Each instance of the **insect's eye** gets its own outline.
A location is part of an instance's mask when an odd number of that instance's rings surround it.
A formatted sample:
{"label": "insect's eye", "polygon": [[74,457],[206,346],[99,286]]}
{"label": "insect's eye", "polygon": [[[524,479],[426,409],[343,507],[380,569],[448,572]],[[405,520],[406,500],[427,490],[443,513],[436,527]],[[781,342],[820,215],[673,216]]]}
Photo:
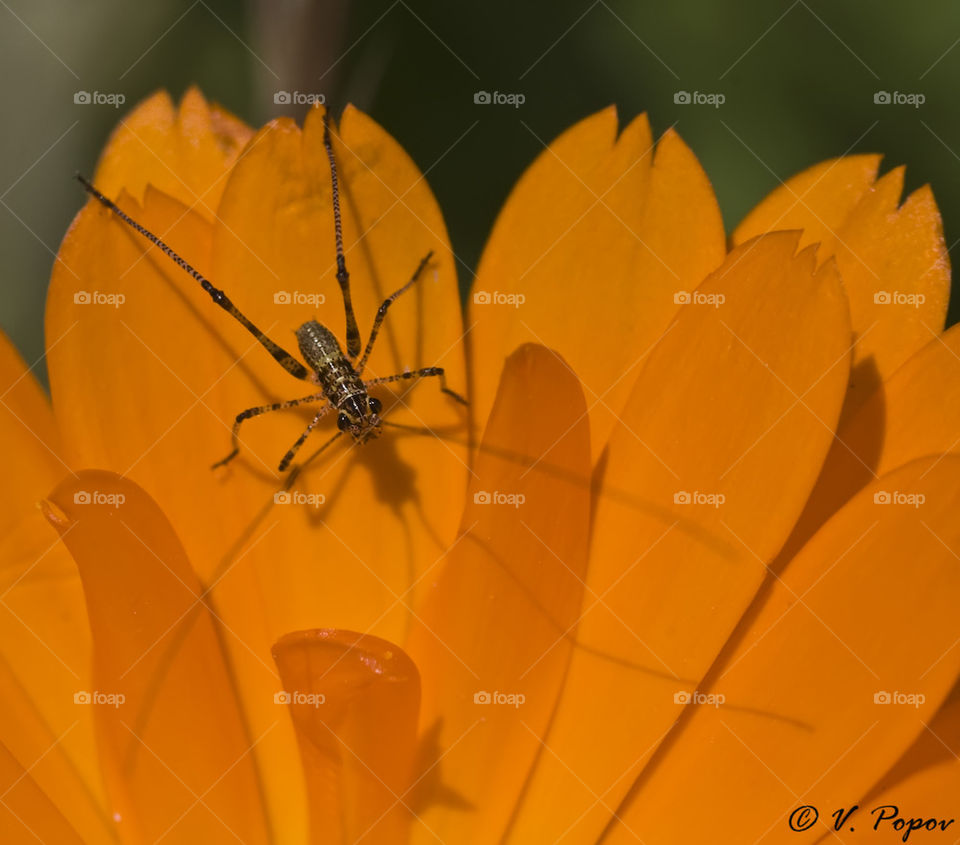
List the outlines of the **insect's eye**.
{"label": "insect's eye", "polygon": [[375,414],[379,414],[382,410],[382,404],[380,400],[374,397],[370,397],[368,401],[368,406],[371,413]]}
{"label": "insect's eye", "polygon": [[341,412],[338,417],[337,424],[340,431],[346,431],[350,425],[350,421],[347,415]]}

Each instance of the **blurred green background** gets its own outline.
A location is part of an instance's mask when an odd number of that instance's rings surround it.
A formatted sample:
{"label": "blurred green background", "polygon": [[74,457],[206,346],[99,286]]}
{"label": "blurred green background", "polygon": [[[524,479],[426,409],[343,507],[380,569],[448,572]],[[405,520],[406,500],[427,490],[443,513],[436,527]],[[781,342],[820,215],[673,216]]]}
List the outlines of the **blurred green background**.
{"label": "blurred green background", "polygon": [[[728,231],[780,180],[822,159],[853,152],[884,152],[886,168],[907,164],[907,189],[931,182],[943,215],[948,247],[960,236],[960,119],[954,85],[960,69],[960,4],[933,0],[922,4],[812,0],[677,0],[671,4],[604,0],[456,3],[433,0],[283,0],[237,3],[214,0],[156,0],[148,4],[99,0],[74,5],[48,0],[0,0],[0,103],[6,128],[0,141],[0,244],[3,256],[0,323],[41,375],[43,299],[54,255],[70,220],[84,201],[73,172],[91,172],[109,131],[125,110],[159,87],[179,96],[190,82],[255,126],[279,112],[301,116],[305,108],[274,105],[277,90],[323,93],[336,112],[349,100],[370,113],[398,139],[428,176],[443,209],[465,289],[498,209],[521,172],[549,140],[575,121],[613,102],[622,122],[648,110],[656,135],[674,125],[700,158],[718,194]],[[124,108],[73,103],[76,90],[123,93]],[[474,104],[476,90],[524,94],[522,107]],[[676,91],[724,94],[721,108],[674,103]],[[874,103],[877,90],[924,95],[922,106]],[[956,297],[949,322],[960,316]]]}

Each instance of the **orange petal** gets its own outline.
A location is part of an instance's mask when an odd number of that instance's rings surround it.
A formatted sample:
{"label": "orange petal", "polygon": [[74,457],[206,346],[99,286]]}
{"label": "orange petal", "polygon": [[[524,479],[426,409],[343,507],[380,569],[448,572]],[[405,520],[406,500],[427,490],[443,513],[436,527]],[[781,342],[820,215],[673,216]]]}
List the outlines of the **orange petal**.
{"label": "orange petal", "polygon": [[801,248],[815,243],[828,244],[833,242],[834,234],[847,220],[860,201],[870,190],[876,181],[881,156],[870,154],[850,156],[823,161],[795,175],[773,191],[745,217],[733,233],[732,240],[737,245],[766,232],[799,229],[803,230],[800,242]]}
{"label": "orange petal", "polygon": [[[257,736],[276,721],[270,693],[277,686],[268,648],[283,632],[326,625],[375,632],[399,641],[407,628],[409,587],[452,539],[462,506],[465,450],[432,437],[392,433],[358,450],[342,447],[300,480],[298,492],[311,496],[277,507],[274,497],[282,482],[274,467],[308,422],[311,413],[292,411],[250,421],[242,431],[243,453],[229,469],[211,472],[210,465],[230,451],[230,423],[243,408],[310,393],[315,387],[294,381],[183,272],[154,249],[144,258],[142,241],[94,203],[83,210],[65,238],[48,299],[48,336],[62,339],[49,353],[51,388],[75,464],[108,467],[125,474],[150,491],[175,526],[203,584],[215,583],[214,598],[231,634],[227,642]],[[334,241],[328,178],[316,111],[305,131],[266,128],[234,171],[222,210],[213,273],[211,269],[211,226],[160,191],[147,190],[142,209],[126,198],[120,203],[218,284],[258,324],[287,346],[294,327],[317,315],[340,332],[342,307],[330,263]],[[359,232],[383,218],[349,259],[358,311],[365,331],[383,293],[404,282],[428,247],[437,249],[437,281],[432,271],[392,308],[373,359],[377,374],[394,371],[392,355],[405,365],[444,364],[454,389],[464,386],[456,281],[438,209],[419,173],[393,140],[368,119],[351,109],[344,117],[343,135],[372,171],[342,148],[346,236],[352,247]],[[302,827],[302,792],[282,762],[295,752],[293,731],[276,730],[257,747],[270,777],[268,792],[275,817],[295,831]],[[462,416],[431,378],[406,399],[413,409],[406,421],[442,429]],[[307,289],[290,270],[299,272],[327,278],[314,288],[328,294],[326,317],[308,304],[276,304],[272,291]],[[271,211],[270,191],[307,193],[312,211],[299,226],[295,202],[278,218]],[[294,136],[310,172],[285,178],[283,133]],[[78,292],[126,296],[121,307],[74,302]],[[263,233],[283,248],[261,255]],[[317,445],[327,439],[335,421],[331,418],[315,436]]]}
{"label": "orange petal", "polygon": [[0,331],[0,445],[5,473],[17,482],[0,486],[0,538],[6,537],[13,527],[34,509],[35,501],[48,490],[50,478],[68,471],[60,456],[59,436],[48,397],[7,336]]}
{"label": "orange petal", "polygon": [[94,648],[93,690],[78,691],[76,705],[93,707],[107,786],[120,829],[152,841],[174,832],[179,840],[226,841],[233,837],[265,842],[268,836],[258,777],[250,753],[255,741],[247,733],[213,615],[204,601],[198,581],[169,523],[143,489],[111,473],[89,470],[59,484],[44,505],[46,516],[61,536],[80,568],[92,631]]}
{"label": "orange petal", "polygon": [[[956,607],[960,597],[960,525],[955,518],[960,502],[960,457],[920,459],[885,476],[860,493],[817,534],[785,571],[748,627],[725,657],[721,678],[702,693],[720,697],[695,706],[682,729],[637,785],[609,841],[669,841],[680,817],[689,841],[738,842],[761,840],[810,842],[828,832],[832,809],[851,806],[909,748],[938,709],[960,674],[960,652],[956,646]],[[797,807],[809,804],[820,808],[820,821],[804,835],[789,832],[789,816]],[[897,499],[897,495],[926,498]]]}
{"label": "orange petal", "polygon": [[654,148],[646,116],[637,117],[617,138],[617,117],[613,107],[585,119],[559,137],[534,162],[515,187],[497,221],[482,258],[469,306],[473,413],[482,424],[493,403],[503,360],[522,342],[536,342],[559,351],[582,380],[590,411],[592,454],[596,460],[629,394],[639,361],[676,313],[675,293],[691,290],[722,261],[725,250],[723,225],[712,189],[696,158],[675,133],[668,131]]}
{"label": "orange petal", "polygon": [[781,553],[782,565],[786,564],[826,520],[860,489],[877,477],[918,457],[960,451],[960,344],[960,326],[954,326],[942,335],[935,337],[885,381],[855,412],[843,419],[817,484],[791,537]]}
{"label": "orange petal", "polygon": [[[844,415],[854,412],[876,387],[935,334],[943,330],[950,287],[950,269],[939,212],[929,187],[920,188],[899,205],[903,183],[903,168],[899,168],[872,182],[879,161],[874,156],[860,156],[824,163],[793,178],[755,209],[734,233],[733,242],[738,244],[770,229],[804,228],[804,241],[820,241],[819,262],[834,255],[847,290],[857,342],[854,352],[854,370]],[[859,190],[859,200],[851,204]]]}
{"label": "orange petal", "polygon": [[62,545],[54,541],[35,503],[69,470],[60,457],[59,439],[48,399],[8,339],[0,333],[0,447],[3,465],[12,481],[0,491],[0,740],[44,791],[52,797],[60,811],[87,840],[102,838],[112,823],[106,822],[98,765],[94,750],[92,720],[77,712],[72,695],[89,683],[90,638],[83,597],[75,565]]}
{"label": "orange petal", "polygon": [[[323,508],[293,508],[311,530],[309,539],[280,556],[276,548],[254,553],[269,569],[262,586],[273,635],[320,625],[371,632],[397,642],[405,636],[410,616],[405,605],[416,603],[418,577],[452,541],[461,512],[467,470],[465,448],[437,437],[392,432],[357,449],[341,444],[302,478],[301,492],[325,497]],[[440,211],[420,172],[395,141],[367,116],[348,107],[334,136],[342,198],[344,237],[356,316],[365,340],[380,302],[409,279],[420,261],[431,249],[435,253],[420,282],[392,305],[364,375],[383,376],[427,366],[444,366],[451,389],[465,389],[461,317],[453,260]],[[314,317],[344,339],[344,307],[336,280],[329,166],[323,144],[323,108],[311,110],[303,130],[282,119],[264,127],[232,174],[215,233],[213,270],[256,322],[286,344],[297,326]],[[463,428],[463,410],[440,392],[436,378],[414,386],[374,388],[389,409],[388,420],[428,430],[425,434]],[[275,464],[303,429],[310,415],[278,414],[248,423],[244,453],[229,479]],[[274,362],[261,355],[250,355],[252,371],[280,398],[303,394]],[[263,401],[263,389],[250,385],[234,410]],[[230,324],[222,332],[242,349],[244,332]],[[332,414],[315,439],[320,445],[336,430]]]}
{"label": "orange petal", "polygon": [[544,348],[525,344],[510,357],[475,465],[476,472],[458,540],[447,556],[414,627],[408,649],[424,676],[423,730],[438,746],[422,785],[441,784],[422,799],[433,804],[418,812],[426,828],[418,832],[446,840],[489,842],[502,836],[531,766],[544,751],[542,744],[569,661],[582,599],[586,563],[589,510],[589,432],[581,386],[562,360]]}
{"label": "orange petal", "polygon": [[[955,797],[960,789],[960,701],[955,690],[922,732],[914,744],[874,788],[859,802],[862,809],[852,830],[843,830],[837,837],[843,842],[903,843],[903,835],[909,831],[911,818],[925,824],[934,819],[931,830],[952,832],[957,823],[941,828],[939,824],[955,817]],[[905,826],[899,819],[907,819]],[[913,833],[920,834],[915,826]],[[893,817],[893,808],[898,811]]]}
{"label": "orange petal", "polygon": [[0,744],[0,836],[4,843],[22,843],[51,842],[80,845],[85,841],[111,841],[105,837],[98,840],[85,840],[74,830],[45,793],[40,789],[29,773],[4,746]]}
{"label": "orange petal", "polygon": [[342,631],[316,630],[286,634],[273,648],[285,692],[278,696],[279,703],[289,704],[300,747],[311,813],[311,842],[343,842],[397,843],[405,841],[412,819],[406,795],[413,776],[420,688],[416,666],[400,648],[380,638]]}
{"label": "orange petal", "polygon": [[519,841],[565,837],[595,841],[634,778],[682,710],[683,696],[694,690],[758,589],[771,559],[787,535],[812,486],[832,438],[848,378],[849,319],[841,284],[831,263],[816,270],[811,249],[794,256],[796,235],[779,232],[732,251],[725,264],[699,287],[697,300],[685,306],[642,370],[602,465],[602,485],[594,523],[587,590],[578,641],[557,713],[514,829]]}
{"label": "orange petal", "polygon": [[142,203],[147,185],[151,185],[195,209],[208,221],[213,220],[226,184],[227,174],[254,133],[252,129],[216,104],[208,104],[198,89],[191,86],[176,109],[166,91],[157,92],[124,117],[113,133],[101,156],[95,175],[95,183],[107,196],[115,197],[124,189]]}

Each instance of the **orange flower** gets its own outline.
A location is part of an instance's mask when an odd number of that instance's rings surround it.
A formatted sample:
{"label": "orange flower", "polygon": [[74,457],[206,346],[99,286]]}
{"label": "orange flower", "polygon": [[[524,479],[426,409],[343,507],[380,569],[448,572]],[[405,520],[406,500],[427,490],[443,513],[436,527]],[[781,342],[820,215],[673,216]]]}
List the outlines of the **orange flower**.
{"label": "orange flower", "polygon": [[[13,484],[4,493],[0,763],[4,837],[58,841],[621,841],[676,842],[809,841],[833,830],[832,812],[861,805],[838,836],[903,837],[909,818],[946,819],[960,778],[956,646],[960,493],[958,331],[942,332],[950,275],[936,206],[927,188],[900,202],[902,170],[878,178],[875,156],[829,161],[790,180],[749,215],[726,248],[717,202],[696,158],[672,131],[655,144],[642,116],[619,133],[612,109],[582,121],[553,143],[522,178],[496,224],[473,286],[465,352],[454,265],[440,212],[416,167],[380,126],[348,107],[335,133],[349,271],[362,334],[383,298],[406,281],[424,253],[436,254],[424,279],[392,308],[370,366],[374,376],[439,364],[454,390],[469,385],[471,421],[431,383],[380,392],[398,429],[363,447],[334,449],[303,472],[286,498],[274,466],[311,417],[298,409],[245,423],[241,456],[225,470],[208,467],[228,451],[231,420],[243,408],[305,393],[180,270],[94,201],[81,211],[62,244],[49,293],[47,324],[52,407],[7,342],[0,349],[0,420]],[[276,341],[313,316],[342,335],[342,304],[335,287],[329,174],[318,107],[301,128],[281,119],[254,133],[191,90],[178,108],[158,94],[123,121],[104,153],[93,182],[198,268]],[[876,820],[870,808],[896,804],[901,817]]]}

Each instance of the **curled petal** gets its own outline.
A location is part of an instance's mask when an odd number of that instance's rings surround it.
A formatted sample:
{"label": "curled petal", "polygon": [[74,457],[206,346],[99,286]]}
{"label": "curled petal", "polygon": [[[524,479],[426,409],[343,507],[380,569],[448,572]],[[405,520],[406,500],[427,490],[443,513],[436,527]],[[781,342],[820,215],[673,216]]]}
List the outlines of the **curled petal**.
{"label": "curled petal", "polygon": [[301,752],[310,810],[311,841],[318,843],[343,842],[397,843],[405,841],[412,820],[409,791],[413,779],[420,686],[416,666],[400,648],[380,638],[344,631],[316,630],[287,634],[272,649],[284,688],[275,701],[289,705]]}

